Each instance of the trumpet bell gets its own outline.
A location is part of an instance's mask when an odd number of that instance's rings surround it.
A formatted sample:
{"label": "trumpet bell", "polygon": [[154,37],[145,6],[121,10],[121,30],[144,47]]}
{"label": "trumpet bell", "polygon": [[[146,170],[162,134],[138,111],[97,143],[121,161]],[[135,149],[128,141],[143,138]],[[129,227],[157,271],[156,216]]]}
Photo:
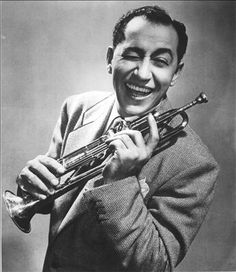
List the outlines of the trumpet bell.
{"label": "trumpet bell", "polygon": [[29,213],[27,212],[25,202],[23,198],[17,196],[13,193],[11,191],[7,190],[8,191],[5,191],[3,195],[3,199],[5,203],[6,208],[9,215],[14,222],[20,230],[26,233],[29,233],[31,230],[30,220],[33,215],[29,217]]}

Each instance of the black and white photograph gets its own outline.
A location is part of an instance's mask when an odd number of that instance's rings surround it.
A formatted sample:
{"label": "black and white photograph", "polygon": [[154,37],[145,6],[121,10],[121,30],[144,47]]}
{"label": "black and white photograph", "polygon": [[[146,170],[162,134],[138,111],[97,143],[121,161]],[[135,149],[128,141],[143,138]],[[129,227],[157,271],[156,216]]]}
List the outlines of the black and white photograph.
{"label": "black and white photograph", "polygon": [[3,272],[163,272],[236,271],[236,180],[235,176],[236,126],[236,66],[236,1],[1,1],[1,151],[2,241],[1,256]]}

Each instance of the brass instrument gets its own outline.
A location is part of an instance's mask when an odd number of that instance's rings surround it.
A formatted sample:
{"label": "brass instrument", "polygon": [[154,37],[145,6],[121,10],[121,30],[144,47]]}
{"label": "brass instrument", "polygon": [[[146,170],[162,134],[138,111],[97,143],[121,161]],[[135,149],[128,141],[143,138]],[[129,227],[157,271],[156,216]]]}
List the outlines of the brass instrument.
{"label": "brass instrument", "polygon": [[[132,122],[127,122],[124,120],[119,121],[118,123],[105,134],[86,146],[78,149],[75,151],[67,155],[62,157],[58,160],[65,168],[67,173],[73,171],[69,178],[67,178],[65,182],[57,186],[54,193],[43,200],[36,199],[32,196],[24,192],[23,197],[17,196],[15,194],[8,190],[4,192],[3,197],[7,210],[10,216],[19,229],[28,234],[31,230],[30,223],[31,218],[41,209],[62,195],[76,187],[81,188],[85,185],[87,181],[101,174],[105,165],[105,161],[111,153],[106,142],[110,135],[127,128],[137,130],[145,134],[148,130],[147,114]],[[207,97],[204,93],[200,93],[200,95],[193,101],[180,108],[170,110],[160,115],[154,111],[153,115],[158,126],[160,137],[158,147],[174,138],[185,128],[188,123],[188,116],[185,111],[196,104],[207,103]],[[176,115],[182,117],[182,122],[172,128],[170,124]]]}

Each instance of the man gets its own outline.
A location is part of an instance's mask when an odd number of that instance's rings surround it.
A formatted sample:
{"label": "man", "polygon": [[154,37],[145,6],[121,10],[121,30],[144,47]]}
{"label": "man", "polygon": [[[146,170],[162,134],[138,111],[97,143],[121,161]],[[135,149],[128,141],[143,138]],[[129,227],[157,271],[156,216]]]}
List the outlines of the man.
{"label": "man", "polygon": [[156,6],[154,7],[143,7],[129,12],[120,19],[113,32],[113,46],[108,48],[107,59],[108,72],[112,74],[115,93],[91,92],[67,98],[62,108],[61,115],[55,128],[48,153],[29,161],[18,177],[19,193],[27,192],[37,198],[42,199],[53,193],[60,181],[57,177],[64,174],[65,170],[57,159],[87,144],[104,134],[112,125],[112,120],[118,116],[128,120],[132,120],[143,114],[148,114],[149,133],[143,136],[139,131],[126,129],[111,136],[106,142],[113,154],[107,161],[102,175],[89,181],[81,191],[76,188],[55,200],[52,206],[41,212],[51,212],[49,243],[43,271],[170,271],[179,264],[185,255],[207,212],[213,196],[214,186],[218,171],[217,164],[199,138],[189,126],[185,130],[185,134],[176,139],[176,143],[154,153],[159,141],[159,134],[154,117],[150,113],[155,108],[160,114],[171,108],[166,95],[169,87],[174,85],[183,67],[183,57],[186,51],[187,39],[184,25],[170,18],[165,11]]}

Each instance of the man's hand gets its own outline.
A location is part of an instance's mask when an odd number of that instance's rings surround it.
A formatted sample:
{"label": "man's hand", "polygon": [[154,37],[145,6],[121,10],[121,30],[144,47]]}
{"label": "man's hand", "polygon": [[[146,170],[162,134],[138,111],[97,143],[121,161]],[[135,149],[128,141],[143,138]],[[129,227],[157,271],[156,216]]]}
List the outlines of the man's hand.
{"label": "man's hand", "polygon": [[28,161],[26,165],[22,170],[19,175],[17,179],[17,183],[22,190],[27,192],[33,196],[39,199],[45,199],[47,195],[53,194],[55,186],[59,183],[58,177],[62,175],[65,171],[64,167],[54,159],[49,157],[45,155],[38,155],[35,159]]}
{"label": "man's hand", "polygon": [[157,127],[156,122],[152,114],[148,114],[148,120],[150,131],[147,139],[144,139],[140,131],[134,130],[126,130],[116,133],[113,137],[108,139],[107,143],[112,150],[114,150],[113,156],[109,159],[105,167],[103,172],[104,182],[107,183],[134,175],[137,175],[143,166],[151,157],[153,152],[158,144],[159,138],[158,128]]}

